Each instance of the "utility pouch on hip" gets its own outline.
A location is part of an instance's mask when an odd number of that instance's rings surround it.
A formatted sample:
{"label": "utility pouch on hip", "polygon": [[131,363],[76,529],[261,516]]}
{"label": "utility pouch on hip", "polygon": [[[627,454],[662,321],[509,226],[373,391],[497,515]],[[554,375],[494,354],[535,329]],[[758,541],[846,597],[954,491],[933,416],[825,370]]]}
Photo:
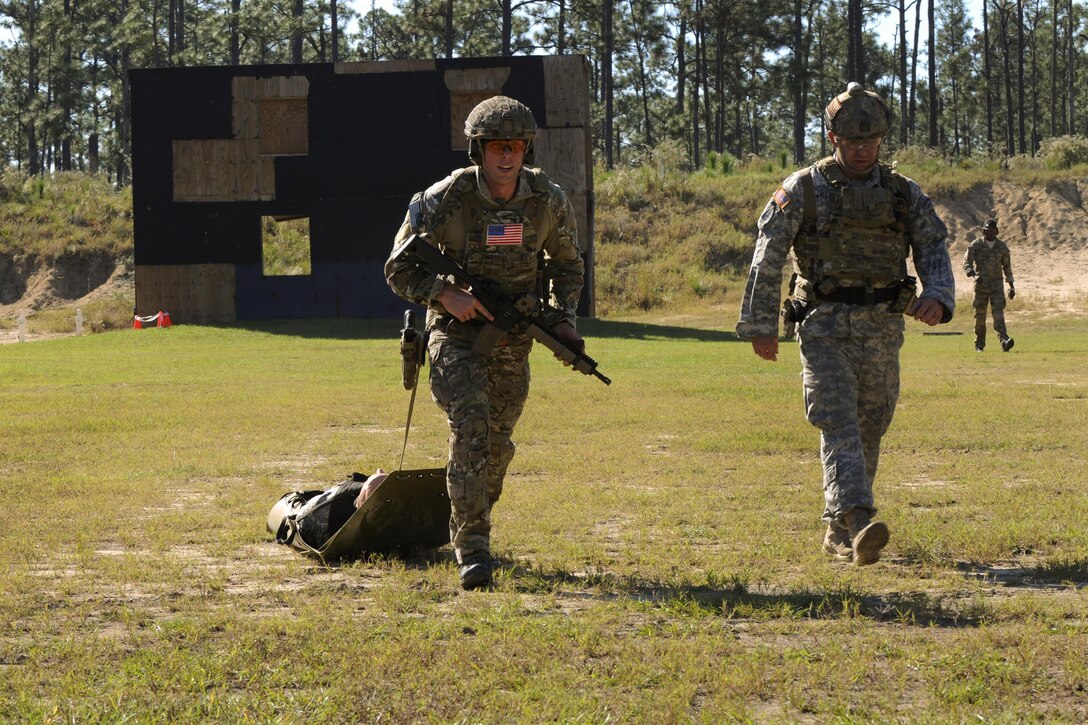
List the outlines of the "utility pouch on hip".
{"label": "utility pouch on hip", "polygon": [[888,311],[892,313],[897,313],[904,314],[917,299],[916,278],[909,276],[899,282],[897,289],[898,291],[896,297],[888,304]]}
{"label": "utility pouch on hip", "polygon": [[785,324],[799,323],[803,321],[810,310],[807,302],[802,302],[792,298],[786,298],[783,303],[780,312],[780,316]]}

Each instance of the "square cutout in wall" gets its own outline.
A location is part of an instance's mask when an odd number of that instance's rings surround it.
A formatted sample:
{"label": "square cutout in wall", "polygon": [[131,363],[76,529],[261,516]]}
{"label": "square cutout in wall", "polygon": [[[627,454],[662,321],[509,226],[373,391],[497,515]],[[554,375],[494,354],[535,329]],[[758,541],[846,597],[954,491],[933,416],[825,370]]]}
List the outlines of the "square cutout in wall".
{"label": "square cutout in wall", "polygon": [[264,276],[309,276],[312,272],[312,265],[309,217],[278,217],[266,216],[261,218],[262,248],[262,267]]}

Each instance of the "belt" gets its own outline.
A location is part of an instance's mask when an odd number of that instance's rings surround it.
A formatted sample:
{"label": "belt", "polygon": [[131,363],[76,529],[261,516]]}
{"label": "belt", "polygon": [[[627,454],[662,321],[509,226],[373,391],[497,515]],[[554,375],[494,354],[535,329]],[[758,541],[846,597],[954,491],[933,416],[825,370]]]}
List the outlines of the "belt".
{"label": "belt", "polygon": [[895,300],[899,294],[899,287],[893,287],[870,289],[862,287],[840,287],[829,293],[816,292],[817,299],[821,301],[829,301],[855,305],[866,305],[870,306]]}

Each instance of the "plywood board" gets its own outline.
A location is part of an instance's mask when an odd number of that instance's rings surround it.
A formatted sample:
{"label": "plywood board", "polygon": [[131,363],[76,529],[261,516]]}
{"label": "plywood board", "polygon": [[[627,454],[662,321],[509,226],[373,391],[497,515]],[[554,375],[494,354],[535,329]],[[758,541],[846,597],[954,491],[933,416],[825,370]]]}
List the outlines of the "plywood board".
{"label": "plywood board", "polygon": [[549,127],[587,126],[589,117],[589,106],[588,85],[589,71],[588,64],[584,56],[550,56],[543,59],[544,66],[546,118],[545,125]]}
{"label": "plywood board", "polygon": [[309,80],[306,76],[298,75],[296,76],[282,76],[255,78],[256,98],[263,99],[307,98],[309,90]]}
{"label": "plywood board", "polygon": [[275,181],[271,158],[263,160],[259,153],[259,141],[255,139],[199,139],[195,140],[174,140],[173,145],[173,200],[177,202],[210,201],[246,201],[274,199]]}
{"label": "plywood board", "polygon": [[136,265],[136,314],[147,315],[162,310],[168,312],[175,323],[217,323],[232,322],[236,319],[234,265],[203,264],[199,265]]}
{"label": "plywood board", "polygon": [[256,91],[256,78],[249,76],[237,76],[232,79],[232,130],[235,139],[257,139],[259,128],[259,114]]}
{"label": "plywood board", "polygon": [[535,154],[535,164],[545,171],[548,177],[569,193],[586,191],[589,168],[586,156],[585,129],[580,127],[573,128],[540,128],[534,142]]}
{"label": "plywood board", "polygon": [[443,76],[444,82],[450,93],[450,134],[451,150],[467,150],[468,142],[464,135],[465,121],[473,108],[484,100],[502,94],[502,89],[510,74],[510,68],[506,67],[491,68],[447,70]]}
{"label": "plywood board", "polygon": [[340,62],[334,63],[334,73],[341,74],[385,73],[408,72],[430,72],[436,70],[435,60],[393,60],[389,61]]}
{"label": "plywood board", "polygon": [[308,117],[307,98],[263,98],[258,101],[259,105],[259,134],[261,154],[290,155],[304,155],[308,153]]}

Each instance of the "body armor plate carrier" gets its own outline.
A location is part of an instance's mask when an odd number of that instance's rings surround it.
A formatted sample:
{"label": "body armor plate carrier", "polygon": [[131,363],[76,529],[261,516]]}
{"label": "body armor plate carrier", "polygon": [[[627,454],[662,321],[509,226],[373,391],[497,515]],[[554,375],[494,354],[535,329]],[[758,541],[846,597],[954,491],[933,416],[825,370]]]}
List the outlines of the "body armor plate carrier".
{"label": "body armor plate carrier", "polygon": [[801,179],[805,202],[805,220],[793,246],[800,273],[818,289],[828,291],[844,282],[885,288],[907,277],[906,259],[909,254],[906,220],[910,202],[909,181],[884,164],[879,165],[880,183],[878,187],[851,185],[833,158],[829,157],[817,163],[815,167],[838,193],[834,196],[828,232],[818,233],[815,193],[811,173],[804,174]]}

